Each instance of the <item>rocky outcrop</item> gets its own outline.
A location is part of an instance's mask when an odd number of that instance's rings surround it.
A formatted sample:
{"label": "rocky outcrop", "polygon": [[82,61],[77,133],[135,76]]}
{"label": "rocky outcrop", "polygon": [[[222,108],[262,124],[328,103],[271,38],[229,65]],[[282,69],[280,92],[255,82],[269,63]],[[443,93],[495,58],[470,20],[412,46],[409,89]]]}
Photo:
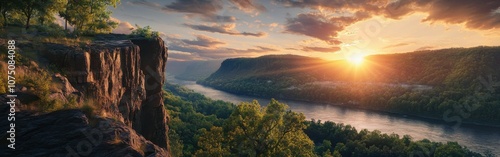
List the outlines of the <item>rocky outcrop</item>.
{"label": "rocky outcrop", "polygon": [[168,140],[166,139],[168,130],[165,122],[167,118],[165,109],[164,109],[162,88],[165,80],[165,69],[167,57],[167,50],[162,39],[157,37],[157,40],[141,39],[132,39],[132,42],[140,47],[140,56],[141,60],[140,69],[142,70],[145,77],[145,82],[144,87],[146,94],[146,99],[142,101],[142,113],[139,119],[139,124],[132,126],[145,137],[158,145],[164,147],[168,147]]}
{"label": "rocky outcrop", "polygon": [[[164,149],[159,147],[147,140],[135,131],[123,123],[109,118],[95,118],[89,119],[81,110],[63,110],[41,115],[33,115],[27,112],[16,112],[16,141],[15,150],[2,146],[0,149],[0,156],[35,157],[59,156],[74,157],[82,156],[103,157],[136,157],[140,156],[159,157],[169,156],[168,152]],[[8,130],[9,121],[3,120],[0,123],[2,130]],[[1,113],[6,113],[9,109],[8,105],[1,105],[0,108]],[[7,119],[6,114],[1,114],[2,119]],[[8,136],[5,132],[1,132],[2,137]]]}
{"label": "rocky outcrop", "polygon": [[165,76],[165,70],[167,55],[167,50],[161,38],[151,39],[138,38],[136,39],[110,40],[106,38],[104,40],[96,41],[91,45],[83,48],[54,45],[46,46],[50,49],[45,50],[43,55],[47,63],[61,70],[73,87],[81,93],[85,100],[91,102],[100,109],[102,113],[108,117],[113,117],[119,121],[132,128],[146,139],[161,147],[168,149],[167,127],[168,117],[163,106],[162,88]]}

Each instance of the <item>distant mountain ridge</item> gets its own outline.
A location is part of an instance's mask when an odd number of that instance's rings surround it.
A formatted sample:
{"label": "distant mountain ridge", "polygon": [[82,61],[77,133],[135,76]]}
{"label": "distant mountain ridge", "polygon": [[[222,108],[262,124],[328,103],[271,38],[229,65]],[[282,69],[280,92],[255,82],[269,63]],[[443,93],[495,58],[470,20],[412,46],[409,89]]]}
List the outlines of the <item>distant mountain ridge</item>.
{"label": "distant mountain ridge", "polygon": [[[343,60],[328,61],[317,58],[293,55],[272,55],[255,58],[240,58],[228,59],[224,61],[219,69],[204,81],[200,81],[206,83],[220,79],[225,80],[233,79],[256,78],[266,78],[271,79],[277,76],[289,75],[307,77],[311,79],[310,81],[350,81],[354,80],[359,81],[403,83],[416,84],[440,85],[454,81],[464,81],[469,83],[476,78],[469,78],[484,75],[500,74],[500,69],[495,67],[500,67],[500,47],[475,47],[473,48],[452,48],[448,49],[420,51],[408,53],[375,55],[366,57],[363,67],[358,69],[351,64]],[[361,72],[365,72],[367,76],[364,78],[354,76],[354,71]]]}
{"label": "distant mountain ridge", "polygon": [[195,81],[204,79],[214,72],[219,68],[221,63],[224,60],[208,60],[206,61],[169,61],[167,64],[167,69],[168,73],[174,75],[176,79]]}
{"label": "distant mountain ridge", "polygon": [[[362,65],[356,65],[343,60],[328,61],[317,58],[291,55],[273,55],[254,58],[237,58],[225,60],[217,71],[204,80],[197,82],[201,84],[232,93],[270,98],[277,98],[338,104],[361,108],[416,115],[441,119],[447,110],[453,111],[450,115],[455,114],[475,123],[490,123],[500,124],[500,89],[500,47],[488,47],[482,46],[470,48],[454,48],[422,51],[407,53],[374,55],[365,57]],[[452,107],[458,105],[471,116],[463,116]],[[475,108],[473,104],[480,104]]]}

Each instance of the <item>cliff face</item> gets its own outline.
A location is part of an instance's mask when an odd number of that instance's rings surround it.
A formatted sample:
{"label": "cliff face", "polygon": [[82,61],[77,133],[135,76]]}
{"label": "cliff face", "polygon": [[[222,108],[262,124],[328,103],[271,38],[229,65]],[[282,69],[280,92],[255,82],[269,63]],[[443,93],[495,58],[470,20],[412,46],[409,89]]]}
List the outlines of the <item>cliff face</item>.
{"label": "cliff face", "polygon": [[168,120],[168,116],[163,106],[162,88],[165,76],[165,70],[167,55],[167,50],[161,38],[151,39],[113,40],[97,41],[91,46],[82,49],[76,48],[71,48],[59,45],[54,45],[50,46],[50,50],[45,50],[44,55],[48,62],[63,71],[72,85],[81,93],[85,100],[89,101],[99,108],[104,114],[115,118],[132,128],[140,134],[146,139],[161,147],[168,149],[167,124]]}
{"label": "cliff face", "polygon": [[138,120],[139,123],[134,123],[133,128],[142,134],[145,138],[162,147],[168,148],[168,143],[167,134],[168,128],[166,124],[168,118],[164,108],[162,90],[165,78],[165,69],[167,57],[167,50],[162,39],[157,37],[157,40],[137,39],[132,40],[132,42],[140,47],[140,58],[141,63],[140,67],[144,74],[144,87],[146,94],[146,98],[142,102],[142,113]]}
{"label": "cliff face", "polygon": [[[85,156],[100,157],[137,157],[141,156],[156,157],[169,157],[169,152],[147,140],[134,130],[123,123],[107,118],[97,118],[89,119],[81,110],[63,110],[41,115],[33,115],[27,112],[16,112],[16,141],[15,150],[2,146],[0,149],[0,156],[35,157],[44,157],[48,156],[61,157],[81,157]],[[0,105],[0,112],[5,113],[10,109],[7,105]],[[1,128],[5,130],[4,126],[9,126],[8,121],[2,120],[0,123]],[[0,101],[6,101],[5,98],[0,96]],[[7,118],[2,115],[1,118]],[[3,137],[4,133],[0,133]]]}

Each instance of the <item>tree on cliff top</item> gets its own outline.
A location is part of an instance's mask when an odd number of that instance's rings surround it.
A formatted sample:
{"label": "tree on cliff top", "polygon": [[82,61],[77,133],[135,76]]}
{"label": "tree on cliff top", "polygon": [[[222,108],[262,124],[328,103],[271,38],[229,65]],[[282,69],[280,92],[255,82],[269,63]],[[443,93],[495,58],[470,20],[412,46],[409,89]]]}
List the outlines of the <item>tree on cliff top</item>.
{"label": "tree on cliff top", "polygon": [[59,12],[61,17],[62,17],[70,24],[74,27],[74,31],[78,33],[84,33],[88,34],[99,33],[107,33],[112,31],[112,29],[116,27],[118,23],[112,21],[110,16],[112,12],[107,9],[110,6],[116,7],[116,5],[121,1],[117,0],[69,0],[64,9]]}
{"label": "tree on cliff top", "polygon": [[119,4],[120,0],[24,0],[20,1],[8,0],[2,0],[2,5],[0,5],[0,12],[2,13],[3,25],[7,25],[8,19],[13,19],[13,21],[21,21],[25,28],[29,29],[33,24],[42,25],[52,24],[58,15],[66,20],[66,22],[74,27],[74,32],[80,34],[109,33],[119,24],[113,20],[112,20],[110,16],[112,12],[107,8],[111,6],[115,7]]}

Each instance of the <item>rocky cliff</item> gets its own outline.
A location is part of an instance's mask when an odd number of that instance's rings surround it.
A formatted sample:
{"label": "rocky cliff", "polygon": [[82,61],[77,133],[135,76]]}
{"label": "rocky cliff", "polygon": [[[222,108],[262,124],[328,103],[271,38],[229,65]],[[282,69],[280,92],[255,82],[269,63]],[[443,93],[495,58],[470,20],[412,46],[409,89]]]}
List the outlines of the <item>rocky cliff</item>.
{"label": "rocky cliff", "polygon": [[[38,115],[23,111],[16,113],[16,141],[15,150],[7,148],[3,141],[0,150],[0,156],[35,157],[58,156],[75,157],[89,156],[96,157],[138,157],[142,156],[157,157],[168,157],[169,154],[167,150],[158,146],[147,140],[134,130],[123,123],[109,118],[88,118],[81,110],[62,110],[46,114]],[[0,122],[2,130],[8,130],[2,126],[9,126],[8,121],[2,120]],[[9,110],[8,106],[2,105],[0,108],[0,112],[5,113]],[[6,98],[0,97],[1,100]],[[1,117],[7,119],[3,115]]]}
{"label": "rocky cliff", "polygon": [[[124,138],[129,139],[131,143],[137,142],[144,146],[144,150],[149,150],[150,154],[157,154],[154,156],[168,156],[169,148],[167,133],[168,129],[167,123],[169,119],[163,105],[162,88],[164,83],[166,62],[168,54],[162,38],[150,39],[140,38],[128,39],[123,36],[112,36],[97,37],[92,44],[85,46],[78,46],[74,47],[56,44],[48,44],[42,54],[42,61],[61,72],[76,90],[72,92],[79,96],[84,103],[92,103],[103,117],[110,117],[118,122],[113,124],[118,130],[122,130],[126,134]],[[58,124],[65,124],[70,123],[65,130],[71,129],[75,126],[80,127],[74,129],[93,129],[97,128],[77,111],[50,114],[65,119],[73,119],[73,121],[58,120]],[[77,137],[70,134],[53,138],[63,140]],[[42,127],[46,126],[30,122],[26,127]],[[94,146],[105,153],[106,146]],[[110,120],[101,118],[98,123]],[[54,117],[43,115],[45,119]],[[120,150],[110,149],[109,151],[115,152]],[[142,153],[143,157],[149,153]],[[127,128],[134,128],[128,131]],[[63,128],[65,126],[57,126]],[[155,145],[160,147],[153,147]]]}

